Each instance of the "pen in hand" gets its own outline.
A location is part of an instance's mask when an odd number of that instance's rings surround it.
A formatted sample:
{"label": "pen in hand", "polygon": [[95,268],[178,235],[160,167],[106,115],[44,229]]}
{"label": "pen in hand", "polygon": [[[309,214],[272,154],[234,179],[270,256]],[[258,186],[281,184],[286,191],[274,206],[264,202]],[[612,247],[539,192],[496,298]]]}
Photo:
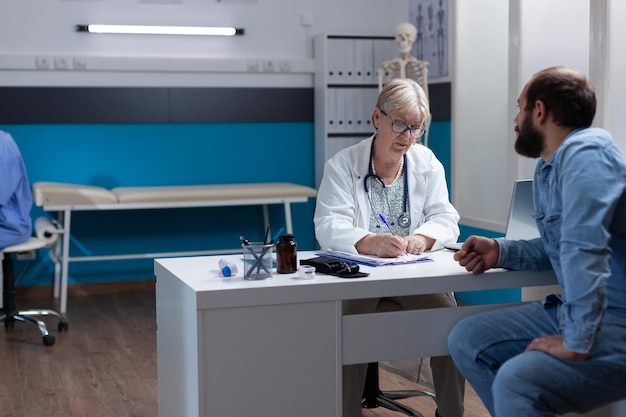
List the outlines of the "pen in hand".
{"label": "pen in hand", "polygon": [[379,217],[382,222],[387,228],[391,234],[395,236],[395,234],[391,228],[385,217],[384,217],[382,213],[381,214],[380,212]]}
{"label": "pen in hand", "polygon": [[[394,236],[396,236],[396,235],[391,228],[385,217],[384,217],[382,213],[381,214],[380,212],[379,217],[382,222],[387,228],[390,233]],[[403,253],[406,255],[406,252]]]}

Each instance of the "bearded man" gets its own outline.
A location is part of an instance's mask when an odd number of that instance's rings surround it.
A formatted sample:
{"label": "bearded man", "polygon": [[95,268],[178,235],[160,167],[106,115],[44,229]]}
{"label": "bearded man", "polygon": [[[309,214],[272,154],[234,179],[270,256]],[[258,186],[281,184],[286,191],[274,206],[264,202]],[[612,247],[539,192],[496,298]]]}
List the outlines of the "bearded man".
{"label": "bearded man", "polygon": [[553,268],[564,294],[550,294],[542,301],[474,315],[459,322],[449,335],[448,344],[453,360],[480,397],[493,417],[546,417],[574,412],[583,413],[626,397],[626,163],[620,150],[607,131],[590,127],[596,112],[596,97],[593,87],[581,73],[565,67],[552,67],[536,73],[525,86],[518,100],[519,112],[515,118],[517,137],[515,148],[520,155],[538,159],[533,180],[533,211],[540,237],[532,240],[489,239],[475,236],[468,238],[454,258],[469,271],[479,274],[494,266],[516,270],[537,270]]}

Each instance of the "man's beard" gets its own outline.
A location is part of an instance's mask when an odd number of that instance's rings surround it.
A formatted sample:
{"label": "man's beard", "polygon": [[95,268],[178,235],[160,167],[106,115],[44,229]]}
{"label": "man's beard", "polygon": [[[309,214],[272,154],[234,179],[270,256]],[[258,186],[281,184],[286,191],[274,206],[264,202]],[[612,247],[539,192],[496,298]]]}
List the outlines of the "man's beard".
{"label": "man's beard", "polygon": [[520,127],[518,126],[516,130],[518,134],[514,147],[516,152],[521,155],[531,158],[538,158],[545,147],[545,140],[544,135],[533,126],[530,118],[526,118]]}

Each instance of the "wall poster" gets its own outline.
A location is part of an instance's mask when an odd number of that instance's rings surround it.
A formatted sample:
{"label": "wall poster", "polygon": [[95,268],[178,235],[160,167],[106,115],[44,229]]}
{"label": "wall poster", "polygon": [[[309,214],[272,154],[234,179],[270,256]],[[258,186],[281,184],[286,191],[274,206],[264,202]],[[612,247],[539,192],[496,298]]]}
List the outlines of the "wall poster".
{"label": "wall poster", "polygon": [[450,80],[449,64],[450,52],[450,38],[449,29],[450,17],[449,0],[409,0],[409,22],[413,24],[417,30],[417,36],[412,48],[412,55],[418,59],[429,62],[429,82],[446,81]]}

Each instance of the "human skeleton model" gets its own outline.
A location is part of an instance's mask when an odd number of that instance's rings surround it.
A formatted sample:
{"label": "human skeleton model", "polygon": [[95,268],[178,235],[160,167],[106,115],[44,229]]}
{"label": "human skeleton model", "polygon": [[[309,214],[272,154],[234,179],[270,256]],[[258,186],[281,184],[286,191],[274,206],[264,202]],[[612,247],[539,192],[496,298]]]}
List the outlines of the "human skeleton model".
{"label": "human skeleton model", "polygon": [[[381,68],[377,69],[379,92],[382,88],[385,80],[389,80],[395,78],[408,78],[417,82],[424,90],[427,98],[429,97],[428,88],[428,63],[420,60],[410,55],[412,46],[416,39],[417,34],[417,30],[413,24],[404,22],[397,25],[395,31],[395,39],[400,53],[400,57],[383,63]],[[425,122],[426,133],[423,137],[423,144],[428,147],[428,132],[430,125],[431,118],[429,114],[428,118]]]}

